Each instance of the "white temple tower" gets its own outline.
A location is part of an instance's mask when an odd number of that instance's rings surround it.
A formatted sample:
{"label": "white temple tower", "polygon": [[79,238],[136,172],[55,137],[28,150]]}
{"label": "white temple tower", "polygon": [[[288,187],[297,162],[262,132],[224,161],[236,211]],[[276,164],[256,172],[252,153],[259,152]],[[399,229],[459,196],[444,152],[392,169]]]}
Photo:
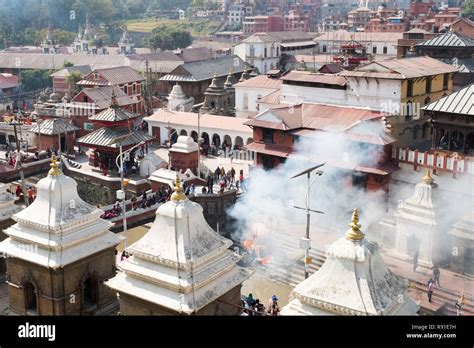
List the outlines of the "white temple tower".
{"label": "white temple tower", "polygon": [[181,86],[178,84],[174,85],[170,94],[168,98],[168,105],[167,109],[170,111],[174,111],[191,112],[194,102],[194,97],[187,97],[184,93]]}
{"label": "white temple tower", "polygon": [[37,197],[32,204],[12,217],[17,223],[4,231],[9,237],[0,244],[0,251],[7,255],[7,282],[9,290],[10,309],[17,314],[28,315],[79,315],[106,314],[116,309],[118,304],[114,293],[102,283],[116,274],[115,249],[120,241],[118,236],[109,231],[111,223],[100,218],[102,211],[86,203],[78,196],[76,182],[62,173],[54,156],[48,176],[37,183]]}
{"label": "white temple tower", "polygon": [[409,198],[401,202],[394,214],[395,222],[395,252],[407,256],[413,256],[418,250],[418,264],[428,267],[433,267],[433,253],[439,232],[437,226],[436,184],[431,176],[429,171],[427,171],[421,182],[416,185],[413,195]]}
{"label": "white temple tower", "polygon": [[160,206],[156,213],[156,218],[150,230],[143,237],[128,248],[131,257],[120,263],[119,268],[123,270],[105,284],[118,292],[121,312],[126,315],[237,315],[240,309],[235,306],[240,304],[240,291],[242,282],[250,276],[251,272],[236,265],[239,257],[229,250],[232,242],[216,233],[205,221],[202,208],[199,204],[192,202],[183,194],[179,178],[177,178],[175,189],[170,201]]}
{"label": "white temple tower", "polygon": [[385,264],[381,256],[377,245],[364,239],[364,235],[360,230],[357,209],[354,210],[350,227],[345,236],[334,242],[327,250],[327,258],[321,268],[315,273],[295,287],[290,296],[290,303],[282,309],[281,315],[416,315],[419,306],[407,295],[407,285],[404,279],[392,273]]}

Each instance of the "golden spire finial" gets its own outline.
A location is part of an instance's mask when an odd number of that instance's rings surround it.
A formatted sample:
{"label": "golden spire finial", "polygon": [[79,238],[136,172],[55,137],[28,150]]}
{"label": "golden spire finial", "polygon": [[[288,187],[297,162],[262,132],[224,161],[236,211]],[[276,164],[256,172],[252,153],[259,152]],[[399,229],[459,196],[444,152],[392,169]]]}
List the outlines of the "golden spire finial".
{"label": "golden spire finial", "polygon": [[52,155],[51,159],[51,163],[50,165],[51,169],[50,169],[48,174],[54,176],[60,175],[61,173],[60,166],[56,156],[54,155]]}
{"label": "golden spire finial", "polygon": [[350,228],[346,233],[346,238],[353,241],[359,241],[363,239],[365,235],[360,231],[361,224],[360,226],[359,222],[358,211],[356,207],[353,211],[351,223],[348,225]]}
{"label": "golden spire finial", "polygon": [[426,172],[425,176],[422,179],[422,183],[430,185],[434,182],[434,180],[431,176],[429,168]]}
{"label": "golden spire finial", "polygon": [[187,198],[185,194],[183,192],[180,179],[179,178],[178,174],[176,174],[176,178],[174,190],[173,194],[171,196],[171,200],[175,202],[177,202],[185,200]]}

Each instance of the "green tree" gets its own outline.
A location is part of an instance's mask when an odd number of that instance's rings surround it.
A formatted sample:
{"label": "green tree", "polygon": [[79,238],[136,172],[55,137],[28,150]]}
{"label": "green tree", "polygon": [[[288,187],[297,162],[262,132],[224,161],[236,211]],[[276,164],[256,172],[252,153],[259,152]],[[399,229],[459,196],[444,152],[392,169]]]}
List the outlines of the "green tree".
{"label": "green tree", "polygon": [[69,85],[70,91],[71,96],[72,96],[79,92],[80,89],[76,82],[78,82],[82,80],[82,76],[80,72],[76,71],[71,71],[66,77],[66,81],[67,81]]}
{"label": "green tree", "polygon": [[463,15],[471,19],[473,19],[474,17],[474,0],[469,0],[466,4],[463,13]]}
{"label": "green tree", "polygon": [[172,50],[180,48],[186,48],[192,44],[192,39],[191,35],[188,31],[180,30],[171,30],[165,26],[161,26],[152,30],[151,34],[148,39],[148,47],[155,51],[159,48],[159,49],[164,50]]}
{"label": "green tree", "polygon": [[46,88],[48,87],[52,87],[52,79],[50,75],[54,72],[50,70],[25,70],[21,71],[20,80],[20,86],[22,91],[33,91]]}
{"label": "green tree", "polygon": [[75,65],[73,63],[68,61],[64,61],[63,66],[63,68],[72,67]]}

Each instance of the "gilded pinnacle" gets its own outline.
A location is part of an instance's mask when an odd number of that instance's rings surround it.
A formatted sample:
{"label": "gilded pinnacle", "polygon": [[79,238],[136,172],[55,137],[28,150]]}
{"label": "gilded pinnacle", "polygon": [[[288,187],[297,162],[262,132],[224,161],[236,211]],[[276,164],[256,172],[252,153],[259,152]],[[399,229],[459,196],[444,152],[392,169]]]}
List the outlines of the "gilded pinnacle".
{"label": "gilded pinnacle", "polygon": [[431,176],[430,171],[431,170],[427,170],[425,175],[422,179],[422,183],[429,185],[433,184],[434,180]]}
{"label": "gilded pinnacle", "polygon": [[54,155],[52,155],[51,162],[50,166],[51,168],[48,174],[52,176],[56,176],[61,174],[60,165],[56,156]]}
{"label": "gilded pinnacle", "polygon": [[346,238],[353,241],[359,241],[363,239],[365,235],[360,230],[361,225],[359,223],[358,212],[357,208],[355,208],[352,215],[352,219],[350,224],[348,225],[350,228],[346,233]]}
{"label": "gilded pinnacle", "polygon": [[176,178],[175,185],[173,194],[171,196],[171,200],[175,202],[177,202],[182,201],[186,199],[186,195],[183,192],[180,179],[179,178],[178,174],[177,173]]}

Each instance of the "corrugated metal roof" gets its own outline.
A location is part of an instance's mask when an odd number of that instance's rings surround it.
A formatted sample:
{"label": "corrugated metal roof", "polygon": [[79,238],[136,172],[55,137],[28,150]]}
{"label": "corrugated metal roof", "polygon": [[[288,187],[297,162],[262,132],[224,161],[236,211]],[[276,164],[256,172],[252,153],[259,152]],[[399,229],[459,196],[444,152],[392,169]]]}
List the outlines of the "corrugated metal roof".
{"label": "corrugated metal roof", "polygon": [[438,36],[423,42],[417,44],[416,46],[431,47],[474,47],[474,39],[469,38],[453,32],[448,32],[448,33]]}
{"label": "corrugated metal roof", "polygon": [[50,75],[52,77],[66,77],[73,72],[77,72],[81,74],[83,76],[91,72],[92,70],[91,66],[89,65],[85,65],[83,66],[79,66],[67,67],[58,71],[57,71]]}
{"label": "corrugated metal roof", "polygon": [[[416,78],[426,76],[431,76],[441,74],[458,72],[458,68],[433,58],[426,56],[422,57],[395,59],[391,59],[373,62],[363,66],[357,67],[353,72],[364,72],[364,74],[360,74],[361,77],[369,77],[369,74],[377,74],[382,73],[387,74],[397,73],[401,75],[405,78]],[[339,74],[343,76],[350,76],[351,72],[346,72],[346,71]],[[390,78],[389,75],[385,78]]]}
{"label": "corrugated metal roof", "polygon": [[[235,73],[242,73],[246,68],[245,62],[236,55],[217,57],[216,59],[211,59],[183,64],[178,67],[169,74],[161,78],[162,81],[203,81],[212,79],[216,73],[218,77],[227,76],[231,70]],[[182,70],[186,71],[189,74],[182,74]]]}
{"label": "corrugated metal roof", "polygon": [[260,103],[267,104],[279,104],[280,102],[281,90],[279,89],[267,95],[262,97],[258,102],[260,105]]}
{"label": "corrugated metal roof", "polygon": [[110,122],[124,121],[138,117],[139,115],[135,113],[133,113],[125,109],[123,109],[119,107],[109,107],[109,108],[95,115],[89,117],[90,120]]}
{"label": "corrugated metal roof", "polygon": [[[120,144],[123,146],[135,145],[141,142],[147,142],[153,140],[154,137],[140,131],[135,130],[131,131],[128,127],[103,127],[84,136],[75,141],[86,146],[97,146],[113,148],[119,148]],[[130,134],[130,136],[126,136]]]}
{"label": "corrugated metal roof", "polygon": [[360,77],[387,79],[398,79],[402,80],[406,78],[405,77],[397,73],[390,73],[376,72],[354,71],[343,71],[338,75],[342,76],[353,77]]}
{"label": "corrugated metal roof", "polygon": [[[95,103],[98,109],[105,109],[109,107],[111,103],[112,95],[112,91],[116,92],[115,93],[118,105],[121,106],[131,105],[135,103],[134,100],[124,93],[122,89],[116,86],[103,86],[105,87],[86,88],[80,91],[87,95],[90,100]],[[80,103],[84,100],[76,100],[81,93],[77,94],[72,100],[72,102],[78,102]]]}
{"label": "corrugated metal roof", "polygon": [[0,89],[6,89],[16,87],[20,86],[19,85],[18,76],[10,74],[4,73],[0,73]]}
{"label": "corrugated metal roof", "polygon": [[[251,129],[243,124],[248,120],[244,118],[221,116],[204,114],[200,116],[200,125],[201,129],[207,128],[209,129],[224,130],[228,130],[240,132],[251,133]],[[170,111],[164,109],[160,109],[150,116],[144,118],[145,121],[150,122],[156,122],[164,124],[170,124],[170,126],[175,127],[179,125],[188,126],[196,126],[197,130],[197,120],[198,114],[190,112]]]}
{"label": "corrugated metal roof", "polygon": [[281,86],[281,80],[277,78],[270,78],[266,75],[259,75],[252,78],[245,80],[234,85],[234,87],[245,87],[260,88],[279,89]]}
{"label": "corrugated metal roof", "polygon": [[279,157],[287,157],[291,153],[291,149],[288,149],[280,146],[269,144],[254,142],[251,143],[246,145],[245,147],[247,150]]}
{"label": "corrugated metal roof", "polygon": [[[17,69],[42,69],[53,70],[62,69],[65,62],[70,62],[75,66],[80,66],[89,65],[92,67],[106,67],[129,66],[138,71],[145,71],[145,57],[140,59],[140,55],[135,55],[133,59],[129,59],[127,56],[119,54],[99,55],[75,54],[49,54],[35,53],[13,52],[0,52],[0,68]],[[180,61],[149,60],[149,67],[153,72],[164,73],[170,72],[184,62]]]}
{"label": "corrugated metal roof", "polygon": [[42,135],[55,135],[67,132],[71,132],[80,129],[74,125],[67,122],[62,119],[58,118],[56,119],[48,119],[43,121],[39,124],[35,124],[34,126],[29,129],[29,131],[35,133],[39,133]]}
{"label": "corrugated metal roof", "polygon": [[423,109],[427,111],[460,114],[465,115],[474,116],[474,84],[472,84],[458,91],[425,106]]}
{"label": "corrugated metal roof", "polygon": [[347,84],[347,80],[344,77],[332,74],[312,73],[296,71],[292,71],[280,79],[283,81],[293,81],[315,83],[326,84],[344,86]]}
{"label": "corrugated metal roof", "polygon": [[[136,70],[131,67],[127,66],[120,66],[116,67],[99,69],[95,69],[84,77],[82,81],[78,82],[79,85],[95,84],[104,85],[106,80],[108,83],[108,85],[116,85],[135,82],[138,81],[143,81],[145,80]],[[96,73],[100,75],[101,79],[95,79],[94,76]]]}

